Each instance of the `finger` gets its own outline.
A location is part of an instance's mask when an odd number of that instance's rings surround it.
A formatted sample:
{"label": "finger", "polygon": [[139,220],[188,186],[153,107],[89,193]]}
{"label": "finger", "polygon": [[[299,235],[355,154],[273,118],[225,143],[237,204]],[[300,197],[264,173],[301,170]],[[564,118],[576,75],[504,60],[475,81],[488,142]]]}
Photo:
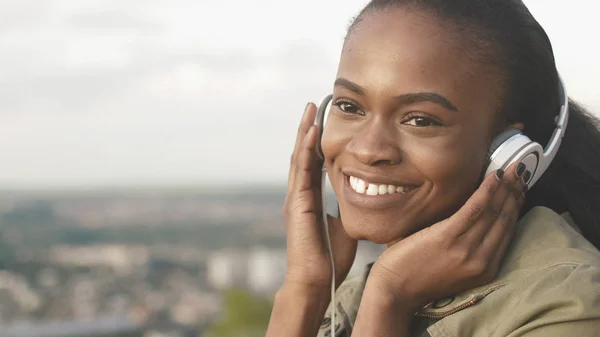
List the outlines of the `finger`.
{"label": "finger", "polygon": [[[515,234],[515,230],[516,226],[510,226],[509,228],[501,239],[496,250],[495,254],[491,257],[490,262],[488,268],[495,273],[497,272],[500,266],[513,239]],[[513,222],[516,224],[516,221]],[[486,254],[485,252],[482,254]]]}
{"label": "finger", "polygon": [[521,197],[524,190],[524,186],[523,177],[529,171],[526,171],[526,167],[523,163],[515,163],[511,165],[507,171],[508,173],[506,177],[507,186],[509,189],[510,193],[508,196],[516,199],[517,201]]}
{"label": "finger", "polygon": [[502,259],[504,252],[502,247],[506,246],[506,238],[512,236],[512,232],[518,219],[524,200],[522,197],[523,182],[522,177],[525,172],[521,165],[513,172],[509,181],[511,188],[511,193],[507,196],[500,214],[488,233],[485,236],[481,245],[482,254],[488,256],[491,260]]}
{"label": "finger", "polygon": [[305,109],[300,123],[297,131],[297,135],[294,147],[290,161],[290,167],[288,179],[288,193],[291,191],[294,185],[295,171],[297,166],[296,163],[299,151],[302,145],[302,143],[306,135],[310,128],[314,123],[316,109],[314,109],[314,104],[308,103]]}
{"label": "finger", "polygon": [[321,132],[321,129],[317,126],[315,126],[317,135],[317,138],[315,142],[315,146],[312,152],[312,162],[311,160],[312,168],[312,175],[313,181],[317,181],[320,182],[321,180],[321,175],[323,172],[324,165],[324,161],[318,154],[318,150],[319,132]]}
{"label": "finger", "polygon": [[531,172],[527,170],[523,173],[521,181],[522,185],[522,197],[524,198],[528,190],[528,185],[527,187],[526,181],[528,181],[531,176]]}
{"label": "finger", "polygon": [[318,136],[318,127],[312,124],[309,129],[301,144],[301,146],[298,150],[298,156],[295,164],[295,174],[293,178],[294,184],[292,188],[297,192],[308,190],[313,186],[313,175],[314,167],[313,163],[316,144]]}
{"label": "finger", "polygon": [[468,245],[474,250],[477,250],[482,243],[482,241],[501,214],[506,200],[513,194],[515,182],[517,182],[524,170],[525,166],[520,163],[515,163],[508,167],[501,179],[500,185],[491,199],[481,217],[462,235],[464,243]]}
{"label": "finger", "polygon": [[519,210],[523,203],[522,199],[517,200],[509,196],[502,212],[498,220],[491,229],[481,246],[481,253],[484,259],[489,262],[488,268],[495,273],[498,269],[504,258],[507,250],[514,236],[519,215]]}
{"label": "finger", "polygon": [[293,180],[295,176],[296,160],[298,152],[301,146],[303,140],[311,125],[310,111],[311,103],[308,103],[306,106],[297,130],[297,133],[293,151],[290,160],[290,170],[288,180],[291,183],[287,186],[293,186]]}
{"label": "finger", "polygon": [[527,190],[527,186],[525,182],[531,174],[523,165],[518,166],[513,175],[511,175],[510,183],[509,183],[511,194],[510,192],[510,197],[513,198],[519,202],[524,200]]}
{"label": "finger", "polygon": [[497,190],[500,186],[501,180],[503,174],[503,170],[499,170],[490,173],[484,180],[479,187],[467,201],[458,211],[445,221],[454,224],[453,226],[443,226],[449,230],[447,234],[457,238],[463,234],[481,218],[484,214],[488,205],[494,196]]}

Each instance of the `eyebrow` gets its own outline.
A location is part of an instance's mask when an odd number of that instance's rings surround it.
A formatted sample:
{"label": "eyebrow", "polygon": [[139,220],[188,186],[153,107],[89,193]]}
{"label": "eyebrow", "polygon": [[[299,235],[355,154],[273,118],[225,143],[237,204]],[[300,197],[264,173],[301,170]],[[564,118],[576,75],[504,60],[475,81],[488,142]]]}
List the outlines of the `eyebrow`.
{"label": "eyebrow", "polygon": [[[399,95],[394,98],[401,104],[410,104],[422,102],[432,102],[440,105],[450,110],[454,111],[458,111],[455,105],[448,99],[439,94],[432,92],[419,92],[415,93],[411,93]],[[340,86],[354,92],[359,95],[365,95],[365,89],[359,85],[347,79],[340,77],[335,80],[334,86]]]}

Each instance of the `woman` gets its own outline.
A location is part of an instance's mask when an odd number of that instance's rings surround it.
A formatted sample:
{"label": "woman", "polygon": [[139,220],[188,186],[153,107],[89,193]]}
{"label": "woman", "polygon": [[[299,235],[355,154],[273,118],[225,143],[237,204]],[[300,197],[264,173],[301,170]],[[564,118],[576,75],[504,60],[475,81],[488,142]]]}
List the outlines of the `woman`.
{"label": "woman", "polygon": [[[572,101],[569,106],[569,122],[563,142],[551,166],[529,192],[524,186],[531,173],[518,164],[482,177],[492,140],[503,131],[514,127],[542,145],[548,143],[561,102],[558,93],[558,75],[549,38],[520,0],[372,0],[351,25],[342,51],[331,109],[321,142],[326,170],[338,199],[340,218],[329,218],[336,282],[345,278],[354,259],[358,239],[388,245],[386,250],[359,279],[344,281],[335,294],[336,336],[600,336],[600,151],[599,122]],[[276,297],[267,336],[329,336],[331,321],[329,309],[331,270],[320,218],[321,207],[319,175],[322,163],[314,155],[319,132],[313,124],[316,106],[308,104],[301,122],[291,162],[288,193],[284,208],[288,240],[288,268],[285,282]]]}

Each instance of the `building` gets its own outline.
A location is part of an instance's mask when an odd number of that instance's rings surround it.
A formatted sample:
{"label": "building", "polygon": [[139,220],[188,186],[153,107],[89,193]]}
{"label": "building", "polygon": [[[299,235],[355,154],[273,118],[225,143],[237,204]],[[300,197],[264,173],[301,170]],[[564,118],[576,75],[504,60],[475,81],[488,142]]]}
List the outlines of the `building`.
{"label": "building", "polygon": [[222,250],[211,253],[207,259],[206,266],[206,280],[208,285],[215,289],[226,289],[234,287],[245,287],[247,283],[248,255],[241,252],[230,250]]}
{"label": "building", "polygon": [[7,326],[0,326],[0,336],[5,337],[102,337],[143,337],[144,333],[143,328],[135,325],[134,323],[125,318],[115,317],[109,317],[100,319],[85,321],[43,322],[45,323],[20,323]]}
{"label": "building", "polygon": [[274,293],[283,283],[285,276],[287,262],[286,251],[284,250],[269,249],[265,247],[257,247],[250,251],[248,258],[248,276],[247,280],[249,289],[255,292],[270,294]]}

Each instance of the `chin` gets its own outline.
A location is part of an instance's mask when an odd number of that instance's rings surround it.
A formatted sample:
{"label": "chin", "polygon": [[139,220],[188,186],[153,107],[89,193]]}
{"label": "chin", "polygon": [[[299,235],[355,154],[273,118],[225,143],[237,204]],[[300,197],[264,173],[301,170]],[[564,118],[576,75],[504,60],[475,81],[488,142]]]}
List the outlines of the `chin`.
{"label": "chin", "polygon": [[415,232],[421,228],[415,228],[414,224],[416,223],[415,219],[404,218],[398,215],[392,216],[385,214],[367,214],[363,212],[352,214],[354,212],[345,212],[341,209],[342,222],[345,230],[350,237],[357,240],[366,240],[378,244],[384,245],[399,241]]}

